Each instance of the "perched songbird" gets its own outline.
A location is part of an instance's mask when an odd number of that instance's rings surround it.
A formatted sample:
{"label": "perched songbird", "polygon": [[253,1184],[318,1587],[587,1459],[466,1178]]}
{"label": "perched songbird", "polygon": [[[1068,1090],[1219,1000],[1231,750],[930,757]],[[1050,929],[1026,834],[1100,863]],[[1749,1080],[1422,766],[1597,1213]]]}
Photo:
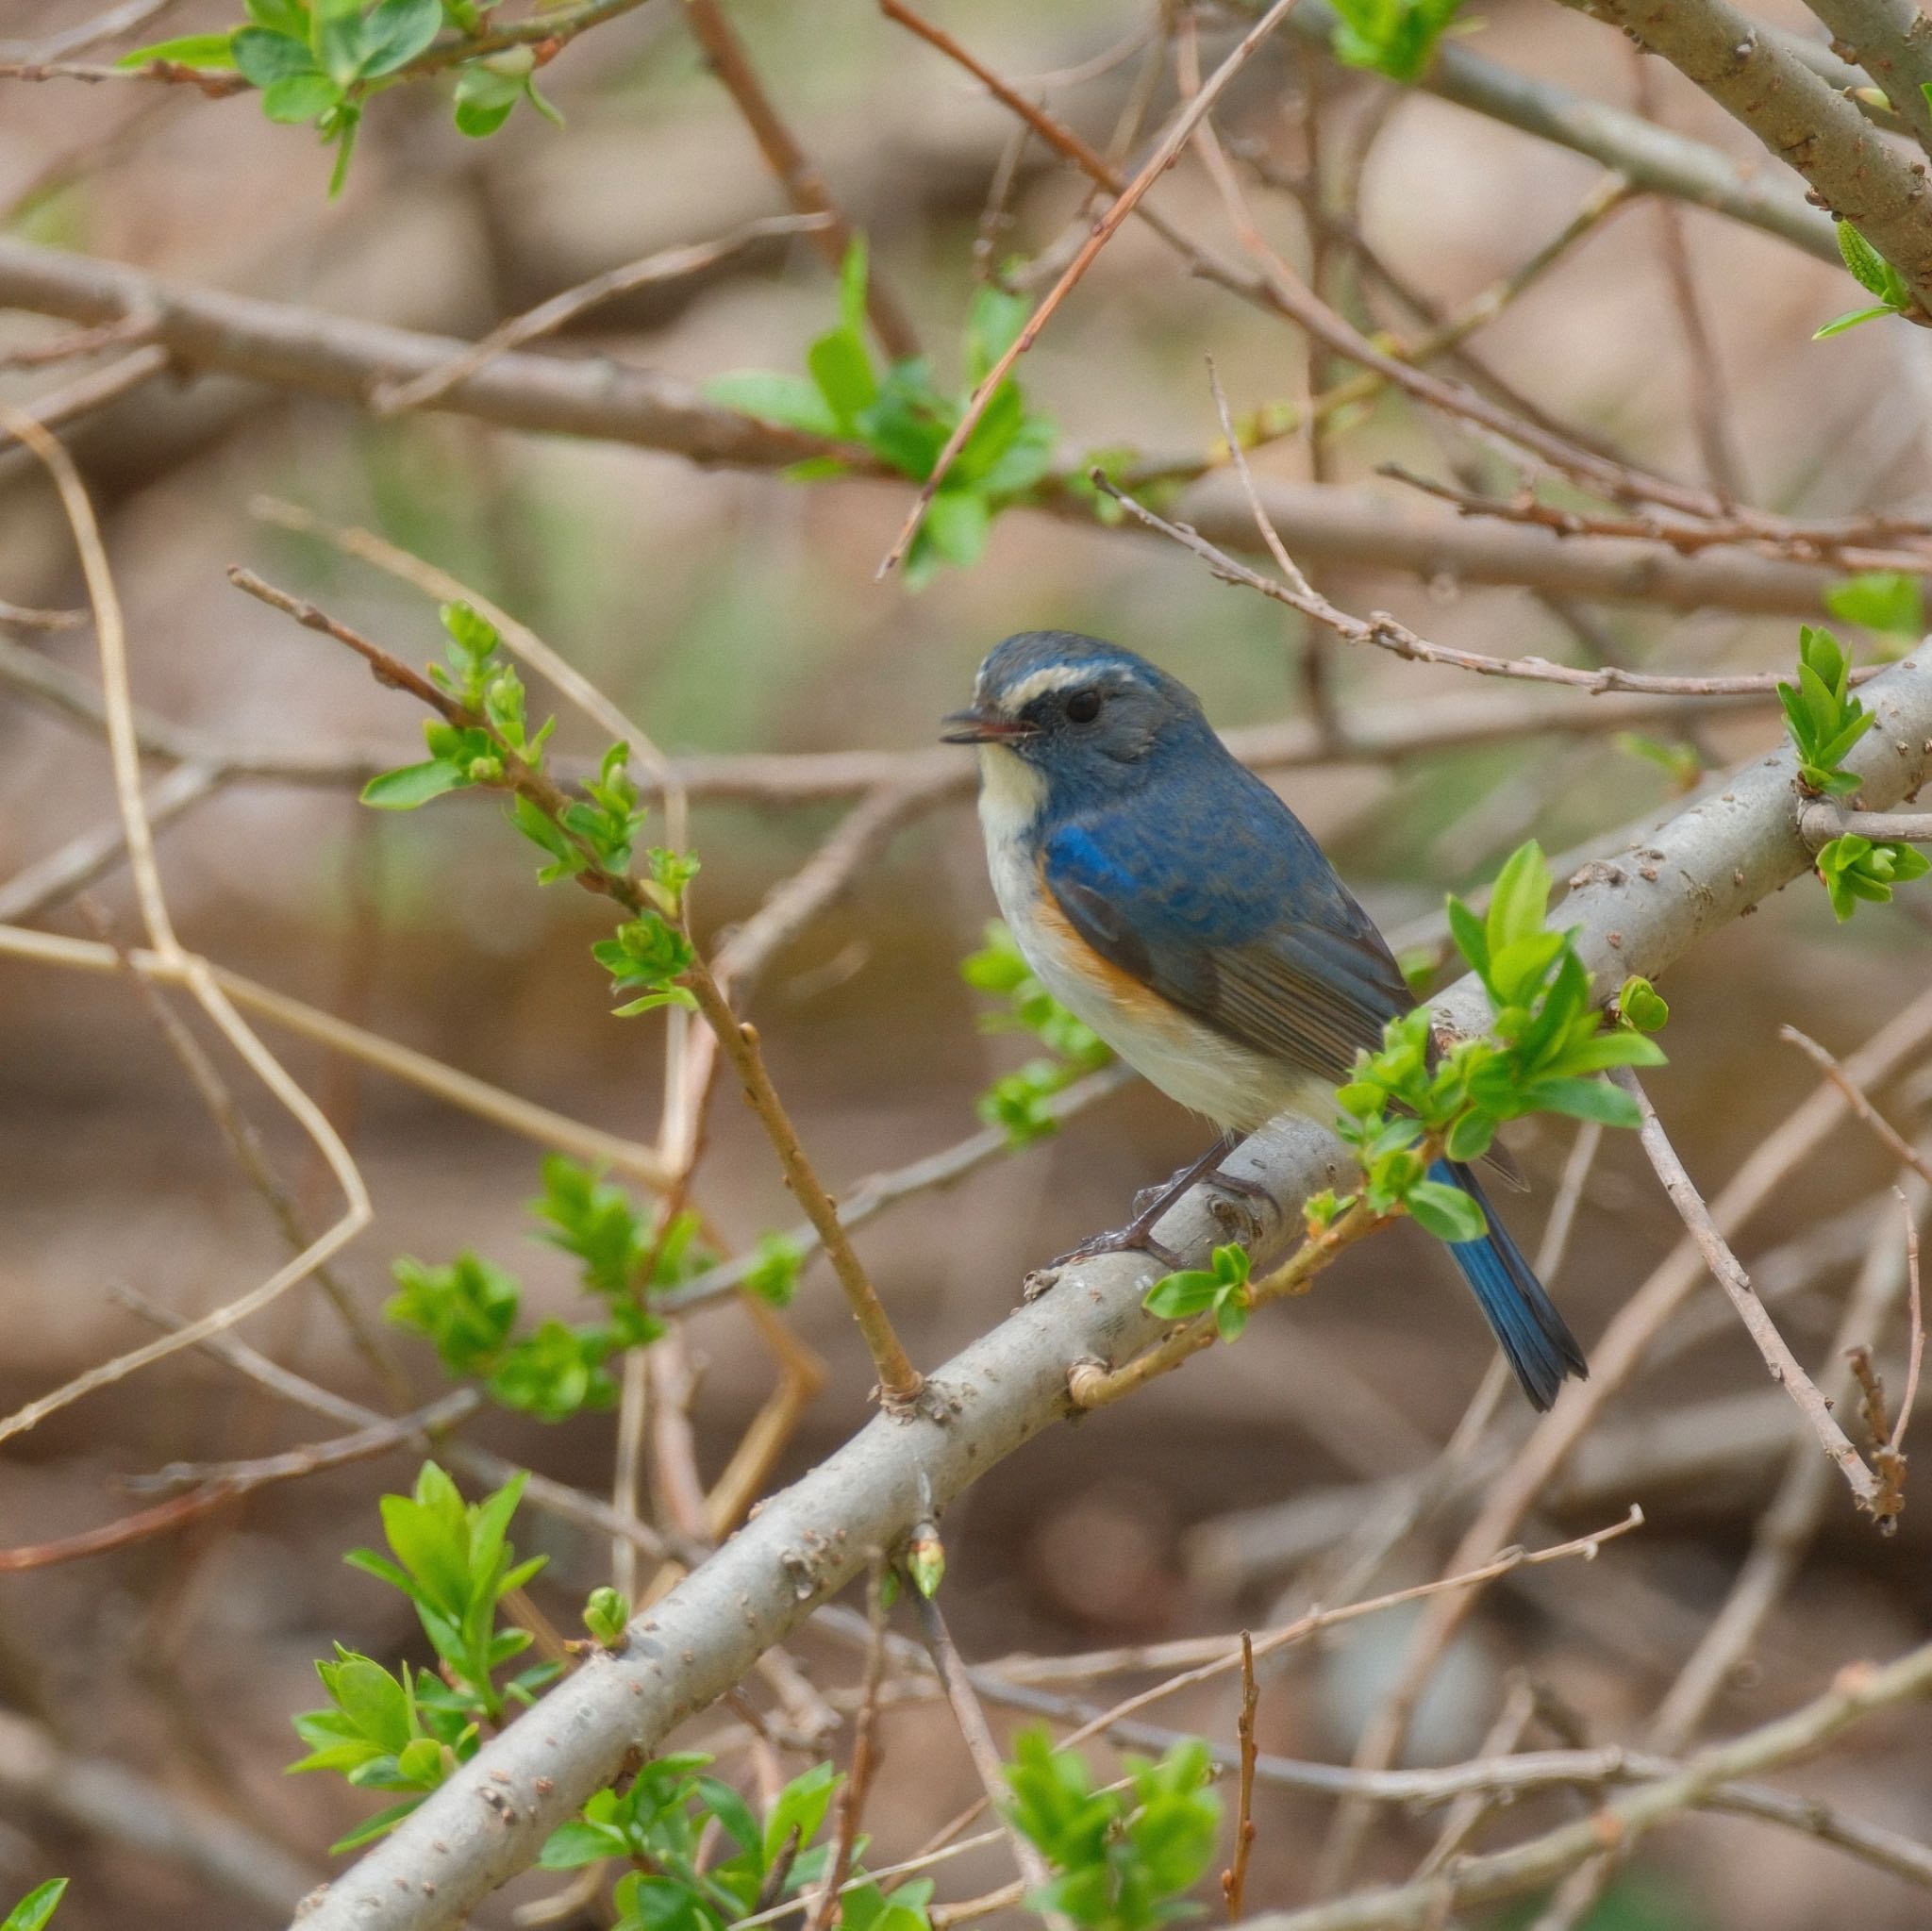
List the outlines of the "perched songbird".
{"label": "perched songbird", "polygon": [[[1291,811],[1222,745],[1191,691],[1134,653],[1084,635],[1051,631],[1018,634],[995,647],[978,671],[972,707],[945,719],[945,739],[980,747],[980,811],[995,897],[1020,948],[1046,988],[1158,1088],[1237,1138],[1286,1110],[1333,1123],[1336,1087],[1349,1076],[1357,1050],[1379,1048],[1385,1024],[1416,1003],[1386,942]],[[1461,1188],[1485,1207],[1487,1237],[1449,1246],[1532,1404],[1547,1408],[1566,1375],[1587,1373],[1581,1350],[1466,1166],[1440,1160],[1430,1177]]]}

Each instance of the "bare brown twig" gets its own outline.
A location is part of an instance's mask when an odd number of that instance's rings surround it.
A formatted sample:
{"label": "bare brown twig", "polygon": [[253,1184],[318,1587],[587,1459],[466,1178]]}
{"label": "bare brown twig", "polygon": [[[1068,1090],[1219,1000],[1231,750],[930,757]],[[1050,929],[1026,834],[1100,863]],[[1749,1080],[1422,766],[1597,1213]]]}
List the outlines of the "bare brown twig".
{"label": "bare brown twig", "polygon": [[[937,1602],[914,1587],[912,1592],[927,1652],[988,1802],[1004,1822],[1004,1808],[1011,1797],[1000,1754],[971,1678],[959,1656]],[[1052,1881],[1052,1871],[1032,1840],[1012,1824],[1006,1827],[1024,1888],[1033,1891],[1044,1890]],[[1048,1917],[1065,1926],[1056,1912]]]}
{"label": "bare brown twig", "polygon": [[[1565,685],[1592,693],[1619,691],[1681,697],[1734,696],[1774,691],[1780,677],[1774,673],[1696,677],[1632,671],[1614,664],[1587,669],[1554,663],[1538,656],[1505,659],[1428,641],[1383,611],[1360,620],[1292,580],[1280,583],[1237,561],[1186,524],[1173,523],[1145,507],[1096,469],[1094,485],[1120,503],[1131,516],[1202,558],[1220,580],[1250,588],[1327,626],[1351,642],[1372,645],[1413,661],[1447,666],[1480,674]],[[1273,527],[1259,503],[1263,526]],[[1874,674],[1877,667],[1863,667],[1864,676]]]}
{"label": "bare brown twig", "polygon": [[1669,1140],[1639,1079],[1627,1069],[1617,1069],[1611,1076],[1635,1100],[1642,1114],[1641,1141],[1659,1179],[1713,1274],[1732,1301],[1774,1379],[1786,1390],[1814,1430],[1829,1459],[1837,1465],[1860,1507],[1874,1514],[1883,1528],[1894,1521],[1895,1511],[1885,1507],[1884,1486],[1837,1423],[1828,1403],[1776,1328]]}
{"label": "bare brown twig", "polygon": [[884,1578],[888,1571],[883,1554],[874,1558],[867,1593],[870,1634],[850,1764],[838,1802],[830,1856],[825,1876],[807,1921],[808,1931],[827,1931],[853,1865],[866,1800],[878,1762],[877,1716],[886,1648]]}
{"label": "bare brown twig", "polygon": [[732,258],[762,240],[816,232],[835,225],[835,216],[819,212],[757,219],[716,241],[675,246],[596,275],[499,325],[462,354],[403,383],[380,385],[371,392],[371,405],[381,416],[400,413],[435,401],[501,354],[561,329],[592,308],[638,288],[691,276]]}
{"label": "bare brown twig", "polygon": [[[822,175],[779,115],[718,0],[684,0],[685,17],[710,67],[734,102],[786,197],[799,214],[815,219],[814,241],[836,273],[854,241],[854,228],[833,199]],[[874,263],[867,275],[866,311],[880,343],[894,362],[920,355],[919,339],[906,312]]]}
{"label": "bare brown twig", "polygon": [[1232,1861],[1220,1882],[1229,1921],[1238,1923],[1242,1914],[1246,1875],[1257,1830],[1252,1816],[1257,1753],[1256,1720],[1259,1691],[1255,1673],[1252,1638],[1244,1630],[1241,1635],[1242,1691],[1237,1730],[1241,1760]]}

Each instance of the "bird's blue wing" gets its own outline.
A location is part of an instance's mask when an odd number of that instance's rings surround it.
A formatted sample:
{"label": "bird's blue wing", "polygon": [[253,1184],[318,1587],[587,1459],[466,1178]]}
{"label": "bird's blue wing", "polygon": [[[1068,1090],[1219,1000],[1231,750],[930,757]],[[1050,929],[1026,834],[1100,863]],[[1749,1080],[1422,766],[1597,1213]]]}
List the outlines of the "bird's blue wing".
{"label": "bird's blue wing", "polygon": [[1107,960],[1243,1046],[1327,1079],[1345,1079],[1357,1051],[1378,1047],[1386,1022],[1413,1007],[1412,996],[1388,947],[1297,819],[1267,788],[1238,766],[1206,784],[1199,771],[1141,791],[1131,801],[1091,807],[1054,831],[1042,845],[1043,881],[1074,929]]}

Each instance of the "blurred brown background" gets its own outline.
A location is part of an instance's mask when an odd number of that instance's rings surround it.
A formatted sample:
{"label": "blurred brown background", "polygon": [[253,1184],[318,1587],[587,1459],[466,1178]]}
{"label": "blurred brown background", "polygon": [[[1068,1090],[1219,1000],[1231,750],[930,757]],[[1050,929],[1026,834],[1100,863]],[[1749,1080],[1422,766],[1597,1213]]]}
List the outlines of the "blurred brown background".
{"label": "blurred brown background", "polygon": [[[421,416],[384,424],[349,408],[211,379],[144,390],[74,432],[126,605],[139,701],[210,735],[276,747],[372,740],[411,755],[414,717],[340,652],[233,592],[223,567],[247,561],[418,660],[437,648],[432,609],[375,574],[250,516],[260,493],[379,530],[522,615],[674,751],[921,747],[1000,635],[1057,624],[1118,637],[1192,682],[1223,726],[1284,717],[1298,704],[1295,623],[1162,543],[1020,512],[998,521],[986,561],[914,595],[872,576],[908,492],[696,470],[676,458]],[[0,204],[12,233],[208,283],[465,337],[591,273],[779,207],[758,156],[668,4],[587,37],[546,75],[569,131],[521,115],[489,143],[460,140],[435,88],[379,101],[339,203],[309,135],[185,90],[0,84]],[[1317,1590],[1322,1556],[1373,1482],[1424,1463],[1462,1413],[1491,1346],[1443,1257],[1407,1233],[1376,1242],[1225,1350],[997,1468],[948,1517],[948,1611],[968,1656],[1075,1648],[1272,1622]],[[340,791],[238,784],[162,835],[163,875],[186,942],[227,964],[559,1110],[647,1139],[658,1102],[656,1021],[614,1024],[585,949],[603,915],[578,895],[540,892],[488,802],[378,820]],[[411,1468],[402,1455],[290,1486],[117,1556],[0,1581],[0,1697],[86,1756],[116,1759],[251,1825],[309,1865],[371,1803],[323,1778],[278,1779],[331,1641],[415,1656],[407,1606],[338,1561]],[[0,962],[0,1395],[8,1409],[147,1333],[114,1290],[200,1311],[271,1273],[284,1250],[127,986],[10,960]],[[1637,1725],[1723,1596],[1796,1424],[1729,1316],[1623,1398],[1532,1541],[1609,1522],[1639,1500],[1650,1522],[1587,1569],[1562,1565],[1494,1592],[1424,1709],[1424,1759],[1471,1755],[1517,1672],[1547,1683],[1594,1741]],[[974,1131],[974,1097],[1026,1043],[982,1036],[956,967],[992,908],[970,811],[951,807],[911,827],[769,975],[757,1007],[775,1074],[834,1190]],[[973,241],[1008,124],[957,74],[862,5],[733,8],[750,49],[951,375]],[[1687,220],[1755,500],[1791,513],[1924,507],[1926,345],[1903,326],[1811,344],[1846,278],[1758,234],[1693,211]],[[1813,1084],[1781,1022],[1847,1050],[1926,983],[1926,931],[1895,907],[1839,928],[1807,880],[1672,974],[1671,1063],[1650,1089],[1708,1191]],[[1391,932],[1533,833],[1557,853],[1671,799],[1655,765],[1591,737],[1290,774],[1281,788]],[[1127,1195],[1198,1150],[1195,1124],[1134,1087],[1043,1144],[881,1220],[860,1245],[916,1358],[934,1363],[1002,1315],[1027,1268],[1120,1215]],[[1306,391],[1301,341],[1171,264],[1130,225],[1024,368],[1069,448],[1199,449],[1217,434],[1202,358],[1210,350],[1237,408]],[[1551,410],[1674,473],[1695,474],[1685,362],[1649,205],[1616,215],[1478,339],[1488,363]],[[521,1273],[539,1309],[570,1302],[563,1263],[525,1238],[534,1146],[277,1034],[288,1065],[344,1123],[377,1209],[340,1273],[372,1309],[399,1254],[442,1259],[465,1244]],[[1359,218],[1383,255],[1451,308],[1562,226],[1600,171],[1424,95],[1395,104],[1368,156]],[[115,1474],[260,1451],[323,1434],[209,1362],[178,1358],[56,1416],[0,1459],[0,1540],[46,1540],[123,1511]],[[1925,1894],[1788,1834],[1707,1819],[1661,1836],[1591,1922],[1595,1931],[1899,1931],[1929,1922]],[[1849,1657],[1889,1656],[1925,1631],[1932,1604],[1924,1497],[1883,1540],[1836,1494],[1816,1549],[1713,1719],[1722,1734],[1814,1694]],[[795,241],[598,314],[564,342],[696,378],[741,367],[796,368],[834,297],[809,248]],[[0,1797],[0,1891],[70,1873],[62,1928],[269,1923],[173,1862],[61,1822],[15,1787]],[[0,688],[0,877],[113,810],[98,737]],[[1587,1189],[1557,1295],[1587,1343],[1679,1232],[1633,1142],[1608,1144]],[[1304,1652],[1265,1684],[1263,1748],[1343,1761],[1407,1625],[1390,1616]],[[1453,644],[1574,658],[1575,637],[1533,593],[1330,573],[1325,589]],[[741,919],[835,822],[829,809],[715,806],[696,815],[704,925]],[[913,1848],[977,1788],[944,1714],[918,1706],[889,1718],[874,1856]],[[1920,1838],[1932,1831],[1932,1747],[1910,1711],[1859,1734],[1795,1784]],[[1488,8],[1471,45],[1519,69],[1627,104],[1634,70],[1616,38],[1550,6]],[[1791,622],[1603,607],[1587,615],[1623,652],[1680,667],[1786,665]],[[946,21],[1011,76],[1077,66],[1135,25],[1119,8],[949,7]],[[0,591],[23,605],[82,601],[53,495],[15,452],[0,459]],[[693,1323],[701,1454],[715,1468],[769,1385],[770,1360],[729,1307]],[[700,1194],[734,1239],[795,1218],[752,1122],[721,1092]],[[1850,1125],[1750,1228],[1747,1261],[1817,1226],[1890,1179],[1877,1148]],[[785,1460],[799,1472],[860,1422],[869,1374],[822,1271],[791,1317],[833,1371]],[[1305,155],[1310,65],[1284,43],[1255,64],[1221,118],[1291,167]],[[333,1388],[375,1394],[324,1309],[299,1291],[246,1331],[255,1344]],[[496,1415],[476,1437],[588,1490],[608,1485],[611,1417],[550,1427]],[[1250,1903],[1297,1898],[1331,1805],[1266,1793]],[[1780,1306],[1793,1345],[1817,1361],[1875,1222],[1861,1219]],[[1455,674],[1356,655],[1338,667],[1351,715],[1466,696]],[[1333,444],[1345,478],[1394,458],[1439,474],[1438,426],[1385,403]],[[1030,150],[1006,245],[1032,251],[1061,231],[1078,194]],[[608,1551],[526,1519],[554,1559],[538,1599],[566,1626]],[[313,1215],[329,1208],[327,1180],[274,1107],[244,1087],[251,1113]],[[1104,137],[1136,72],[1135,60],[1048,97],[1074,125]],[[1767,167],[1748,138],[1671,75],[1658,83],[1672,124]],[[1536,1193],[1503,1208],[1534,1238],[1570,1143],[1554,1128],[1519,1145]],[[1387,90],[1326,67],[1318,106],[1340,147]],[[1459,1523],[1452,1507],[1398,1550],[1381,1588],[1436,1573]],[[1690,1413],[1719,1450],[1646,1469],[1660,1416]],[[1703,726],[1723,760],[1777,741],[1762,708]],[[92,8],[14,0],[0,33],[35,42]],[[1406,1871],[1436,1828],[1393,1821],[1371,1868]],[[1172,1706],[1165,1720],[1230,1737],[1226,1693]],[[1183,168],[1165,205],[1214,225],[1212,191]],[[948,1873],[942,1897],[1000,1883],[998,1853]],[[89,631],[31,646],[93,675]],[[165,30],[227,25],[226,9],[182,0]],[[3,317],[0,349],[46,339],[56,325]],[[96,892],[121,932],[136,929],[119,875]],[[1305,475],[1305,443],[1266,451],[1264,472]],[[1932,1095],[1923,1075],[1890,1109],[1904,1129]],[[849,1678],[851,1657],[805,1642],[826,1682]],[[422,1396],[438,1386],[426,1347],[402,1342]],[[1273,237],[1299,250],[1292,211],[1264,203]]]}

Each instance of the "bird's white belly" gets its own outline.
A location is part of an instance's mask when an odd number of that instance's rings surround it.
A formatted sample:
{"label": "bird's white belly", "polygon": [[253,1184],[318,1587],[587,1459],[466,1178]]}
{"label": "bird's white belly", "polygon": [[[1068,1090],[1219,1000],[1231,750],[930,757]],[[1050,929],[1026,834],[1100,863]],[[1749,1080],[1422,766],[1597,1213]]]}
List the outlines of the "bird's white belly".
{"label": "bird's white belly", "polygon": [[1041,918],[1040,881],[1024,836],[1039,809],[1038,778],[1015,755],[1000,746],[983,747],[980,807],[991,881],[1004,918],[1027,962],[1055,999],[1094,1030],[1121,1057],[1170,1097],[1225,1129],[1251,1132],[1282,1111],[1295,1111],[1329,1124],[1335,1118],[1334,1087],[1265,1056],[1249,1051],[1151,991],[1122,984],[1123,974],[1095,972],[1091,949],[1058,918]]}

